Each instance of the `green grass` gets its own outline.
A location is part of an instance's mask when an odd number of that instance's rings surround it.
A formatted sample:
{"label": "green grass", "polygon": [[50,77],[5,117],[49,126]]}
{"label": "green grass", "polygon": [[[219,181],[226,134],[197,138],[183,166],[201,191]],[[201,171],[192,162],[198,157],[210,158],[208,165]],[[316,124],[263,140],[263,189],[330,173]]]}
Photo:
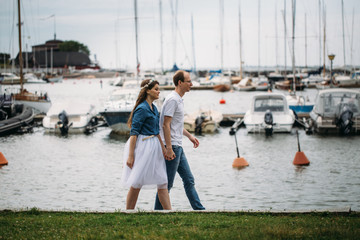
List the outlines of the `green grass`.
{"label": "green grass", "polygon": [[0,212],[0,239],[358,239],[360,235],[360,213],[353,213],[295,213],[285,214],[237,212],[186,212],[154,213],[140,212],[131,214],[118,212],[110,213],[51,212],[40,211],[35,208],[28,211],[15,212],[5,211]]}

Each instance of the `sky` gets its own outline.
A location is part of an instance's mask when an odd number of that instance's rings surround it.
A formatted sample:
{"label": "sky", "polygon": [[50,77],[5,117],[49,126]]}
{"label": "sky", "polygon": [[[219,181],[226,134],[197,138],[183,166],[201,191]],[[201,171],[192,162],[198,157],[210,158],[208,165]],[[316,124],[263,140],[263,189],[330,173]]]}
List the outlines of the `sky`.
{"label": "sky", "polygon": [[[292,47],[292,4],[293,0],[137,0],[138,34],[138,57],[141,70],[170,69],[175,62],[178,67],[188,69],[196,67],[197,70],[220,69],[240,69],[240,44],[241,46],[241,58],[244,68],[251,66],[282,66],[286,64],[288,68],[292,66],[292,54],[294,50],[295,66],[318,66],[323,64],[324,28],[326,33],[325,50],[325,65],[329,65],[328,54],[335,54],[334,66],[360,65],[360,0],[297,0],[295,6],[295,21],[294,48]],[[60,1],[38,0],[21,0],[21,14],[23,25],[23,51],[30,51],[31,46],[45,43],[45,41],[54,39],[54,32],[58,40],[74,40],[87,45],[91,53],[90,58],[97,61],[104,68],[120,68],[130,70],[136,69],[136,51],[134,7],[135,0],[64,0]],[[0,53],[10,53],[12,58],[18,54],[17,11],[17,0],[0,0]],[[344,8],[344,34],[342,20],[342,1]],[[321,17],[319,13],[319,2],[321,6]],[[286,36],[284,29],[284,21],[286,25]],[[160,14],[160,2],[162,13]]]}

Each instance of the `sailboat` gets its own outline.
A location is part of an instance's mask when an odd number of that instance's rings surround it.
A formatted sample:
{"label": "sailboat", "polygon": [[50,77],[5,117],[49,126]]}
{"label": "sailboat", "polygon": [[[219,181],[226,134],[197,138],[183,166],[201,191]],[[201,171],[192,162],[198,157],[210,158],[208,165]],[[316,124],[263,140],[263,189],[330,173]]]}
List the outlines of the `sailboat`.
{"label": "sailboat", "polygon": [[308,99],[306,99],[302,96],[296,95],[296,90],[303,90],[303,84],[296,81],[295,68],[295,53],[294,49],[295,43],[295,18],[296,0],[292,0],[292,72],[293,70],[292,78],[293,76],[292,85],[292,90],[289,95],[286,96],[287,101],[290,109],[294,111],[296,113],[308,113],[312,110],[313,106],[313,104],[309,104]]}
{"label": "sailboat", "polygon": [[231,83],[230,76],[224,76],[223,71],[223,37],[224,17],[224,1],[220,0],[220,45],[221,57],[220,55],[221,64],[220,75],[216,74],[211,76],[209,80],[216,84],[213,87],[214,91],[223,92],[229,91],[231,88]]}
{"label": "sailboat", "polygon": [[[43,113],[41,114],[46,114],[50,107],[51,107],[51,102],[46,92],[44,95],[40,95],[32,93],[24,89],[23,85],[24,81],[23,68],[22,45],[21,36],[21,24],[18,24],[19,40],[19,55],[20,77],[20,92],[13,94],[13,98],[15,103],[23,104],[29,106],[33,108],[35,113],[38,114]],[[20,0],[18,0],[18,22],[21,23],[21,13]]]}

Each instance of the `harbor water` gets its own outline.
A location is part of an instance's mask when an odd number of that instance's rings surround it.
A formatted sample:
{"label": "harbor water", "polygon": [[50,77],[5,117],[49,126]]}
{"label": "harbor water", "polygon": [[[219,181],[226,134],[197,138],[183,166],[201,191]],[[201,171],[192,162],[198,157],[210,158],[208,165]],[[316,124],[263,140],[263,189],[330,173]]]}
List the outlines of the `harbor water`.
{"label": "harbor water", "polygon": [[[343,137],[339,136],[307,135],[302,129],[298,129],[301,149],[310,161],[310,166],[295,167],[292,162],[298,149],[295,127],[290,134],[278,134],[268,137],[262,134],[248,134],[245,128],[240,128],[236,134],[240,156],[249,161],[249,166],[240,170],[232,168],[232,162],[237,156],[235,138],[229,134],[230,127],[221,127],[217,133],[198,137],[201,145],[195,150],[186,138],[183,146],[194,176],[197,190],[203,204],[208,210],[323,210],[349,207],[356,211],[360,211],[360,136]],[[102,127],[92,134],[86,135],[80,134],[64,137],[46,133],[40,125],[31,133],[0,137],[0,150],[10,163],[0,169],[0,209],[25,209],[35,207],[44,210],[95,211],[109,211],[124,210],[127,191],[120,183],[122,172],[123,150],[127,137],[112,134],[108,127]],[[53,102],[85,102],[94,104],[100,110],[105,99],[115,87],[110,85],[107,79],[89,79],[73,79],[53,84],[28,84],[24,87],[30,91],[46,92]],[[190,113],[200,108],[217,110],[225,114],[245,113],[249,109],[252,96],[257,92],[231,92],[221,93],[208,90],[204,91],[191,91],[184,96],[185,112]],[[180,177],[177,175],[170,194],[173,210],[191,210]],[[137,208],[144,210],[153,210],[156,189],[145,189],[140,192]],[[307,89],[298,93],[314,101],[317,89]],[[226,99],[226,104],[218,104],[221,98]],[[166,96],[170,91],[162,91],[162,97]]]}

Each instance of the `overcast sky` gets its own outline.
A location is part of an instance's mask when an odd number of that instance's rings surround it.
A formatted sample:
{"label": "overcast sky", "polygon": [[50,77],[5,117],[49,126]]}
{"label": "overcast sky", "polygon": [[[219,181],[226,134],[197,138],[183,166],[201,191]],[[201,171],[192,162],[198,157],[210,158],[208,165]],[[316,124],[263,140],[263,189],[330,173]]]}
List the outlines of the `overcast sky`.
{"label": "overcast sky", "polygon": [[[284,23],[283,13],[286,12],[287,38],[286,43],[287,67],[291,66],[292,0],[286,0],[286,11],[284,11],[284,0],[162,0],[163,55],[164,69],[171,68],[175,61],[180,68],[193,68],[195,59],[197,69],[220,68],[222,62],[224,69],[240,67],[239,38],[239,5],[241,10],[242,48],[242,60],[245,66],[272,66],[285,64]],[[21,5],[23,28],[23,49],[30,51],[31,46],[43,43],[53,38],[56,31],[56,39],[78,41],[88,46],[91,53],[91,59],[96,58],[103,68],[125,68],[130,70],[136,68],[136,59],[134,11],[134,0],[64,0],[60,1],[38,0],[21,0]],[[321,15],[321,28],[319,24],[319,0],[297,0],[296,4],[295,33],[295,64],[301,66],[312,66],[322,64],[324,20]],[[161,40],[159,5],[160,0],[137,0],[140,69],[152,69],[161,67]],[[326,10],[326,45],[325,54],[335,53],[334,66],[344,66],[342,15],[342,0],[321,0],[321,4]],[[360,65],[360,0],[344,0],[345,64]],[[10,53],[13,58],[18,53],[17,14],[17,0],[0,0],[0,52]],[[221,2],[223,2],[224,24],[220,26]],[[223,33],[223,61],[221,61],[221,33]],[[177,28],[174,34],[173,19],[177,15]],[[321,50],[319,39],[319,31],[321,31]],[[193,19],[193,35],[191,24],[191,15]],[[260,26],[260,39],[257,33]],[[326,65],[330,62],[326,56]]]}

